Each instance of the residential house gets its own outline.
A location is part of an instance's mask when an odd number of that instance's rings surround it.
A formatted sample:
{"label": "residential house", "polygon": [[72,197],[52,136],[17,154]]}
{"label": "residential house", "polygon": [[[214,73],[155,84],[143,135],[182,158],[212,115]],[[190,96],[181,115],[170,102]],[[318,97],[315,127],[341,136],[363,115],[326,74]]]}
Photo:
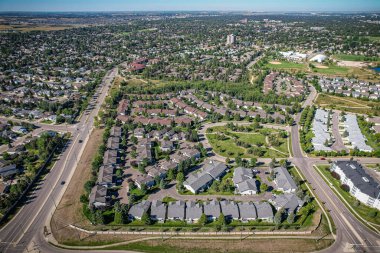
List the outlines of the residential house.
{"label": "residential house", "polygon": [[151,204],[151,210],[150,214],[151,220],[156,221],[160,222],[158,223],[162,223],[165,221],[166,217],[166,213],[167,209],[166,204],[159,200],[153,200]]}
{"label": "residential house", "polygon": [[239,218],[239,211],[238,206],[234,201],[226,200],[222,200],[224,201],[220,201],[220,204],[222,212],[224,215],[226,220],[238,220]]}
{"label": "residential house", "polygon": [[283,167],[278,167],[274,169],[275,178],[274,181],[278,189],[279,190],[287,193],[294,192],[297,190],[297,186],[287,169]]}
{"label": "residential house", "polygon": [[136,220],[141,220],[142,216],[149,211],[151,204],[151,202],[149,201],[143,200],[143,201],[132,206],[131,207],[128,212],[129,220],[133,220],[138,219]]}
{"label": "residential house", "polygon": [[186,205],[184,201],[174,201],[176,202],[171,202],[168,204],[167,219],[170,220],[184,220],[185,218],[185,209]]}
{"label": "residential house", "polygon": [[204,205],[204,213],[209,221],[214,221],[219,218],[219,217],[221,213],[220,205],[219,201],[215,200],[211,200],[213,201],[205,202]]}
{"label": "residential house", "polygon": [[238,204],[240,216],[240,220],[244,223],[248,222],[249,221],[256,220],[257,218],[257,214],[255,205],[251,202],[242,202]]}
{"label": "residential house", "polygon": [[89,202],[90,208],[103,209],[106,207],[108,207],[110,204],[110,197],[108,196],[107,187],[105,187],[101,185],[97,185],[92,188],[89,198]]}
{"label": "residential house", "polygon": [[273,222],[274,218],[274,215],[273,210],[270,204],[266,202],[261,202],[263,203],[255,203],[256,210],[257,214],[257,218],[261,220],[264,220],[269,222]]}
{"label": "residential house", "polygon": [[186,204],[186,218],[187,223],[195,223],[199,220],[203,213],[203,206],[199,203],[194,202],[196,201],[187,201]]}

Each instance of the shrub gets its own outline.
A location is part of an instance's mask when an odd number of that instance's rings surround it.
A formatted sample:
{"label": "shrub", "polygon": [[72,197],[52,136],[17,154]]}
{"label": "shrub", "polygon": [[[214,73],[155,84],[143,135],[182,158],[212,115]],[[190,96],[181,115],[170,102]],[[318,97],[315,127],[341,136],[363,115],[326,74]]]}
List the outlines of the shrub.
{"label": "shrub", "polygon": [[350,187],[348,186],[349,185],[343,184],[339,187],[341,187],[341,189],[347,192],[351,191],[350,190]]}

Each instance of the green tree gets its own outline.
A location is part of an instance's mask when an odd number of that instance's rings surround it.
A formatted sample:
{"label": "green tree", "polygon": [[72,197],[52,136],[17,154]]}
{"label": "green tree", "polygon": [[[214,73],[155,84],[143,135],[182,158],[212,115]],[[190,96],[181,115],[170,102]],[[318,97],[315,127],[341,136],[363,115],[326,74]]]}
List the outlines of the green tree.
{"label": "green tree", "polygon": [[263,192],[269,191],[268,190],[268,185],[264,183],[261,183],[260,187],[260,191]]}
{"label": "green tree", "polygon": [[184,181],[184,176],[183,172],[178,172],[176,179],[178,183],[182,184]]}
{"label": "green tree", "polygon": [[202,214],[198,221],[198,224],[203,226],[207,224],[207,217],[203,212]]}
{"label": "green tree", "polygon": [[123,220],[122,207],[120,204],[120,202],[116,202],[114,205],[114,223],[117,224],[123,224]]}
{"label": "green tree", "polygon": [[280,225],[282,221],[283,213],[283,209],[279,209],[281,210],[278,210],[274,217],[274,222],[276,225]]}
{"label": "green tree", "polygon": [[144,224],[149,225],[151,225],[151,220],[149,215],[146,211],[141,218],[141,220]]}
{"label": "green tree", "polygon": [[257,163],[257,158],[251,158],[250,161],[250,165],[251,167],[255,167]]}
{"label": "green tree", "polygon": [[161,179],[159,184],[159,188],[162,190],[166,188],[166,183],[164,179]]}
{"label": "green tree", "polygon": [[226,225],[226,221],[225,217],[223,213],[222,212],[218,218],[218,224],[223,227],[224,226]]}
{"label": "green tree", "polygon": [[294,213],[290,213],[287,218],[287,222],[290,224],[293,224],[295,219],[295,214]]}

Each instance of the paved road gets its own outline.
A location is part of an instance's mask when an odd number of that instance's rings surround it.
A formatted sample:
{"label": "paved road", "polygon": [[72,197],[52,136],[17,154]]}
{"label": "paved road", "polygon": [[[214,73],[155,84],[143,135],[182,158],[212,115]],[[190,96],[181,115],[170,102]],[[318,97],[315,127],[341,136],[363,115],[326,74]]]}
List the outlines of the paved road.
{"label": "paved road", "polygon": [[335,141],[332,146],[332,149],[337,151],[341,151],[344,150],[348,151],[344,144],[341,136],[339,132],[339,113],[335,111],[332,116],[332,133],[335,140]]}
{"label": "paved road", "polygon": [[[329,248],[322,251],[323,252],[346,252],[351,249],[352,250],[352,245],[355,245],[357,252],[380,252],[380,236],[369,229],[356,219],[325,182],[314,168],[313,165],[317,163],[327,162],[313,158],[309,158],[304,155],[299,143],[299,129],[298,124],[300,117],[300,113],[295,116],[296,124],[291,128],[292,140],[293,158],[290,159],[301,171],[314,189],[317,196],[325,205],[329,212],[336,226],[336,242]],[[313,91],[304,104],[304,106],[311,104],[316,95]],[[380,159],[374,158],[365,159],[361,159],[366,162],[376,162]],[[340,158],[336,158],[331,160],[336,160]]]}
{"label": "paved road", "polygon": [[[61,181],[69,182],[75,169],[80,156],[85,146],[90,133],[92,130],[94,122],[94,118],[97,114],[108,92],[112,80],[117,73],[117,68],[109,71],[97,91],[98,97],[94,97],[92,102],[96,104],[92,110],[88,110],[74,127],[72,140],[67,146],[60,159],[56,162],[51,171],[37,189],[30,194],[31,199],[29,203],[23,206],[16,216],[5,226],[0,231],[0,252],[22,252],[26,249],[28,245],[33,248],[37,245],[39,248],[43,248],[42,252],[61,252],[57,249],[51,249],[50,245],[46,243],[43,235],[44,225],[50,222],[50,218],[57,204],[60,200],[68,184],[61,185]],[[84,140],[80,144],[79,140]]]}

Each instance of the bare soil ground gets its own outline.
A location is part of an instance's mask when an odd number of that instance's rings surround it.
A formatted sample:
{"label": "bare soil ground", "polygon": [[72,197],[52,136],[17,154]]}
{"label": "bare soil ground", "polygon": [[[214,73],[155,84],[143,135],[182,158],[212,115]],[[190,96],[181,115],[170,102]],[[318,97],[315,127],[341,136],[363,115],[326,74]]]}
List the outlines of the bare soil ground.
{"label": "bare soil ground", "polygon": [[82,204],[80,201],[80,195],[84,193],[84,184],[90,177],[92,160],[100,145],[104,129],[94,129],[89,139],[72,178],[52,218],[51,227],[53,234],[58,241],[64,241],[78,239],[77,233],[73,233],[73,229],[66,227],[70,224],[90,224],[82,212]]}
{"label": "bare soil ground", "polygon": [[278,61],[271,61],[268,63],[276,65],[280,65],[282,63]]}
{"label": "bare soil ground", "polygon": [[368,66],[368,63],[359,61],[338,61],[337,64],[338,66],[349,67],[355,67],[359,68]]}
{"label": "bare soil ground", "polygon": [[328,69],[328,67],[323,65],[317,65],[314,67],[321,69]]}

